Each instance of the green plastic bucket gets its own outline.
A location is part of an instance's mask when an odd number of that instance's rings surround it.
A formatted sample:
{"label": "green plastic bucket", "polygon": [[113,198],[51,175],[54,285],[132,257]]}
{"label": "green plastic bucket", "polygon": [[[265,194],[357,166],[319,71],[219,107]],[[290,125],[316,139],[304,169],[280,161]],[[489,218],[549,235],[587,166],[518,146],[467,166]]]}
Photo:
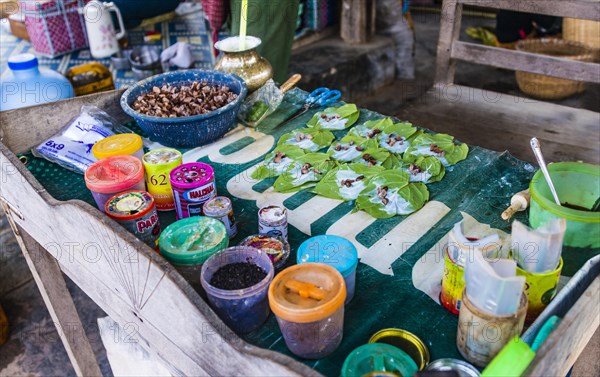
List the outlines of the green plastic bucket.
{"label": "green plastic bucket", "polygon": [[[595,212],[579,210],[557,205],[554,201],[548,185],[541,171],[537,171],[530,184],[531,199],[529,217],[530,225],[535,228],[540,227],[548,221],[557,218],[565,218],[567,222],[564,244],[566,246],[586,248],[600,248],[600,212]],[[600,197],[600,166],[591,164],[572,162],[561,162],[548,165],[548,169],[555,186],[559,199],[564,203],[590,209]]]}

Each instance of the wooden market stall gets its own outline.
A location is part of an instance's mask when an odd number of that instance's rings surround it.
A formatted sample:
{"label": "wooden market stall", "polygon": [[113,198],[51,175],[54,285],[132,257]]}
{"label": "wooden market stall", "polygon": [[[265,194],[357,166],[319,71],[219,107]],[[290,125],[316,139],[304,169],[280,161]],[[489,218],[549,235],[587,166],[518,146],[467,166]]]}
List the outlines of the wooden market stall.
{"label": "wooden market stall", "polygon": [[[283,354],[250,345],[226,327],[193,288],[158,254],[90,205],[79,200],[58,201],[38,180],[17,157],[58,131],[83,104],[93,104],[116,116],[119,122],[130,121],[119,106],[120,90],[24,109],[0,113],[0,200],[46,304],[57,327],[82,326],[75,306],[66,286],[63,273],[72,280],[121,326],[133,325],[144,348],[157,357],[176,375],[318,375],[317,371]],[[553,129],[564,143],[574,143],[575,136],[587,139],[598,135],[593,113],[542,103],[521,108],[506,105],[512,99],[507,97],[499,103],[465,103],[462,111],[459,102],[440,100],[439,94],[445,85],[452,84],[455,60],[467,60],[558,76],[600,82],[597,66],[588,63],[572,62],[518,52],[498,51],[457,41],[462,4],[476,4],[509,9],[519,7],[545,14],[556,14],[600,20],[599,3],[580,0],[564,1],[462,1],[448,0],[443,6],[449,17],[443,17],[438,52],[438,72],[435,86],[426,96],[427,105],[420,109],[413,108],[406,117],[419,125],[440,130],[445,122],[460,119],[465,123],[465,132],[476,132],[467,125],[479,119],[495,119],[501,113],[516,113],[513,123],[527,125],[534,130],[553,118],[547,114],[559,113],[590,132],[584,135],[563,132],[555,125]],[[564,316],[562,322],[539,351],[526,375],[535,376],[565,374],[587,343],[600,321],[595,300],[600,290],[600,279],[597,266],[589,269],[586,281],[574,295],[579,296]],[[77,375],[101,375],[88,339],[84,336],[70,336],[59,331]],[[582,146],[588,151],[597,148],[597,138]],[[547,144],[557,140],[541,138]],[[464,111],[458,118],[452,113]]]}

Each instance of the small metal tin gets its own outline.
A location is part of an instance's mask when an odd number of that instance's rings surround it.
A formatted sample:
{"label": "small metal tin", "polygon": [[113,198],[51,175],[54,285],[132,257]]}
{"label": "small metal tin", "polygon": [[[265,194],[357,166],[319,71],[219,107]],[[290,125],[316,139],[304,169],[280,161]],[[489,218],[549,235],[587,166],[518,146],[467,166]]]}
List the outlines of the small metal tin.
{"label": "small metal tin", "polygon": [[237,226],[234,215],[232,204],[229,198],[222,196],[217,196],[204,203],[203,208],[203,212],[205,216],[217,219],[225,225],[230,240],[237,235]]}
{"label": "small metal tin", "polygon": [[110,198],[105,205],[105,211],[108,216],[115,220],[138,238],[149,246],[153,248],[157,247],[160,230],[158,215],[155,208],[154,199],[147,191],[133,190],[117,194]]}
{"label": "small metal tin", "polygon": [[288,231],[287,210],[288,209],[277,206],[267,206],[262,208],[258,212],[258,226],[259,234],[262,234],[281,238],[287,242]]}
{"label": "small metal tin", "polygon": [[183,164],[173,169],[170,174],[170,180],[173,191],[177,220],[193,216],[201,216],[203,204],[217,195],[213,169],[210,165],[199,162],[192,162]]}
{"label": "small metal tin", "polygon": [[146,175],[146,182],[149,192],[155,197],[157,211],[170,211],[175,209],[175,205],[173,197],[173,192],[170,180],[170,172],[182,163],[182,155],[178,150],[170,148],[159,148],[151,151],[145,154],[142,159]]}
{"label": "small metal tin", "polygon": [[265,252],[269,257],[275,268],[276,269],[282,268],[289,256],[290,252],[290,245],[280,237],[276,237],[267,235],[253,235],[247,237],[241,241],[240,246],[248,246],[256,248]]}
{"label": "small metal tin", "polygon": [[456,359],[448,358],[442,358],[444,359],[439,359],[432,362],[424,369],[430,371],[454,371],[461,377],[480,377],[480,372],[472,365],[464,361]]}
{"label": "small metal tin", "polygon": [[399,348],[408,354],[416,363],[420,371],[426,367],[430,360],[430,355],[428,349],[422,340],[412,333],[402,329],[392,328],[384,329],[377,332],[369,339],[368,343],[385,343]]}

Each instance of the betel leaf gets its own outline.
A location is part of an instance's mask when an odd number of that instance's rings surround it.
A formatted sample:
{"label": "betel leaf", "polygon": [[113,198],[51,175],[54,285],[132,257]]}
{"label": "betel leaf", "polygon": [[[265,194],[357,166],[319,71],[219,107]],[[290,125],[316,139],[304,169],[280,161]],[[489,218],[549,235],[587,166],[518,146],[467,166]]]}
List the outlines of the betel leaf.
{"label": "betel leaf", "polygon": [[445,174],[445,169],[441,162],[436,158],[432,156],[417,156],[419,157],[405,158],[401,164],[400,169],[409,173],[411,182],[417,182],[430,183],[440,181]]}
{"label": "betel leaf", "polygon": [[295,159],[305,154],[304,150],[295,145],[284,144],[278,146],[270,153],[266,155],[264,161],[252,172],[251,179],[260,180],[277,176],[283,173]]}
{"label": "betel leaf", "polygon": [[406,122],[402,123],[396,123],[385,127],[381,133],[376,136],[380,147],[384,148],[394,153],[400,154],[404,152],[410,145],[411,136],[415,134],[418,130],[411,123]]}
{"label": "betel leaf", "polygon": [[310,127],[333,130],[341,130],[351,127],[357,120],[360,113],[355,104],[347,104],[337,108],[331,107],[317,113],[307,122],[307,127]]}
{"label": "betel leaf", "polygon": [[366,186],[370,178],[386,170],[380,166],[370,167],[360,164],[344,164],[330,171],[316,186],[313,190],[314,193],[325,197],[347,201],[356,199],[360,193]]}
{"label": "betel leaf", "polygon": [[394,154],[385,149],[376,147],[374,148],[370,148],[364,151],[354,162],[366,165],[367,166],[382,166],[387,169],[392,169],[397,168],[400,164],[398,157]]}
{"label": "betel leaf", "polygon": [[336,166],[335,161],[331,160],[329,155],[322,153],[308,153],[298,158],[290,164],[287,170],[277,178],[274,184],[275,191],[283,193],[292,192],[315,186],[330,170]]}
{"label": "betel leaf", "polygon": [[281,136],[277,145],[285,145],[283,144],[295,145],[307,151],[315,152],[330,145],[336,137],[329,131],[313,128],[305,128],[303,129],[297,129]]}
{"label": "betel leaf", "polygon": [[378,134],[379,134],[387,127],[393,125],[393,122],[391,118],[385,118],[383,119],[366,121],[364,124],[358,125],[351,129],[348,135],[353,135],[371,139],[376,139]]}
{"label": "betel leaf", "polygon": [[454,139],[452,136],[445,134],[434,134],[422,133],[413,140],[410,147],[406,150],[405,155],[406,158],[412,158],[424,155],[434,156],[440,160],[444,166],[448,166],[453,165],[467,157],[468,151],[468,146],[465,144],[458,145],[454,143]]}
{"label": "betel leaf", "polygon": [[375,148],[377,144],[376,140],[363,138],[363,137],[352,135],[347,135],[339,141],[332,144],[327,152],[334,159],[338,161],[349,162],[354,160],[360,157],[364,150],[371,148]]}
{"label": "betel leaf", "polygon": [[356,210],[363,210],[376,218],[388,218],[398,215],[407,215],[416,211],[423,207],[429,198],[429,193],[426,187],[423,183],[408,183],[409,178],[408,173],[397,170],[392,171],[386,171],[372,178],[356,200]]}

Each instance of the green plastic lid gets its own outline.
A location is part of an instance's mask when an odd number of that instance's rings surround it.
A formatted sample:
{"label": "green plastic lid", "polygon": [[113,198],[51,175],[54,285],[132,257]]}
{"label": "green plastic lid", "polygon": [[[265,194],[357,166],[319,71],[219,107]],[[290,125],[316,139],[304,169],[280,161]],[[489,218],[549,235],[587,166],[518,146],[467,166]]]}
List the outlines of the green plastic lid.
{"label": "green plastic lid", "polygon": [[160,253],[170,262],[176,265],[184,265],[188,266],[202,264],[204,261],[217,252],[228,247],[229,239],[226,229],[223,223],[218,220],[212,218],[200,216],[194,216],[177,221],[169,226],[162,232],[159,242]]}
{"label": "green plastic lid", "polygon": [[381,343],[371,343],[359,347],[350,353],[343,364],[341,373],[342,377],[349,377],[369,375],[375,372],[387,372],[406,377],[412,376],[418,371],[418,367],[412,358],[404,351],[392,345]]}

